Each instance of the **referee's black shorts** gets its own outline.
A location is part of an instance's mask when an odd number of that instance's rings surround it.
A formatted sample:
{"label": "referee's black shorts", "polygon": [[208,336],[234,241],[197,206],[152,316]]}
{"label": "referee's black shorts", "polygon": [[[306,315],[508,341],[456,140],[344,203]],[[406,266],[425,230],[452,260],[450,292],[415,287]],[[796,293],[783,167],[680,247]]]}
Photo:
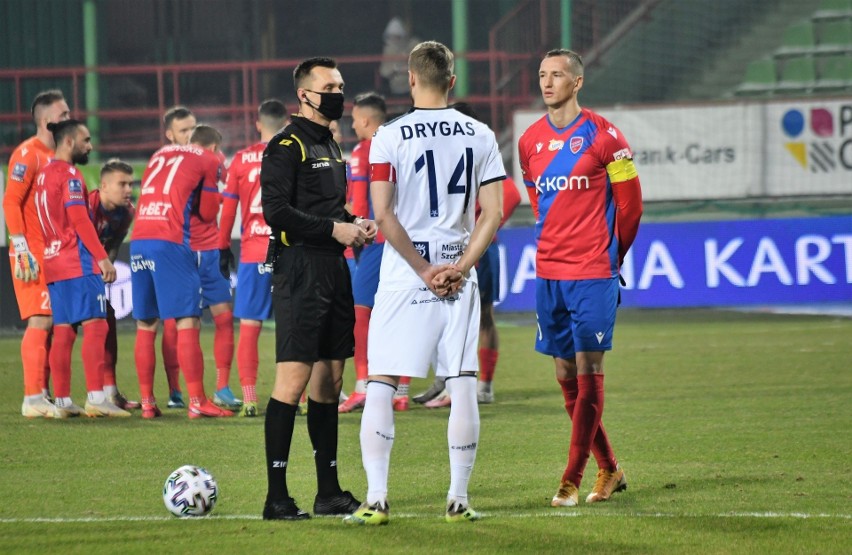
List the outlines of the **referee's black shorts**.
{"label": "referee's black shorts", "polygon": [[349,269],[344,256],[318,252],[298,246],[284,248],[276,261],[272,281],[272,299],[276,325],[276,362],[296,361],[310,363],[323,359],[342,360],[354,355],[354,306]]}

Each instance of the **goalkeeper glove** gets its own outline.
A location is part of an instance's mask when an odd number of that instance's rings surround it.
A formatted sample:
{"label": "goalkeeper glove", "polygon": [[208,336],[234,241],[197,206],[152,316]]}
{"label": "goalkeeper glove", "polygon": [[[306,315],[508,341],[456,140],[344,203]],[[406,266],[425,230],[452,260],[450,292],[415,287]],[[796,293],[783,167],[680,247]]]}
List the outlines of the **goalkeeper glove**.
{"label": "goalkeeper glove", "polygon": [[230,268],[236,268],[234,256],[230,248],[228,248],[219,250],[220,258],[219,264],[221,273],[224,278],[230,280]]}
{"label": "goalkeeper glove", "polygon": [[11,237],[15,254],[15,269],[14,274],[16,278],[26,282],[38,280],[39,267],[33,255],[29,250],[26,239],[21,235]]}

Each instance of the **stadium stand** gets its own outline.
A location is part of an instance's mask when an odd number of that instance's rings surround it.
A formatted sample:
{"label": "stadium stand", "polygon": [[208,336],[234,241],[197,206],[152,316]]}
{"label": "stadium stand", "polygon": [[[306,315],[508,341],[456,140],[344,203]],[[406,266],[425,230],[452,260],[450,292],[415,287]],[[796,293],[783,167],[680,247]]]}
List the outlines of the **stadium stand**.
{"label": "stadium stand", "polygon": [[747,67],[742,81],[733,93],[738,96],[773,95],[795,95],[817,93],[836,93],[852,91],[852,0],[824,0],[807,18],[790,24],[783,32],[780,45],[775,49],[771,57],[752,60]]}

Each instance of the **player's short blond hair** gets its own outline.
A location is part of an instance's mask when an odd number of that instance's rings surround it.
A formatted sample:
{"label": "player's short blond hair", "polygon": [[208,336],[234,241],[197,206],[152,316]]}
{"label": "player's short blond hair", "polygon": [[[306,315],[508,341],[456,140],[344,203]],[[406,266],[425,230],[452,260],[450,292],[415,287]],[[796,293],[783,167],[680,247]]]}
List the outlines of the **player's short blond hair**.
{"label": "player's short blond hair", "polygon": [[450,49],[443,44],[436,41],[425,41],[415,46],[409,56],[409,70],[420,78],[420,83],[428,87],[444,92],[449,90],[454,68],[454,56]]}

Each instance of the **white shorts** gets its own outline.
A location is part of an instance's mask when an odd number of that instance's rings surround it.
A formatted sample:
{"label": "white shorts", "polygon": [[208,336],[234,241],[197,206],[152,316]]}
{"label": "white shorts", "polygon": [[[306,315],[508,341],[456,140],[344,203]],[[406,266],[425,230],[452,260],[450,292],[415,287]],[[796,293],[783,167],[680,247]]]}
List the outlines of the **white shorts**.
{"label": "white shorts", "polygon": [[428,375],[430,364],[434,365],[436,375],[451,377],[457,376],[463,371],[478,372],[478,339],[480,320],[480,301],[476,282],[467,281],[457,294],[449,298],[439,298],[425,288],[406,290],[377,292],[369,326],[368,345],[368,362],[370,375],[406,376],[424,378]]}

